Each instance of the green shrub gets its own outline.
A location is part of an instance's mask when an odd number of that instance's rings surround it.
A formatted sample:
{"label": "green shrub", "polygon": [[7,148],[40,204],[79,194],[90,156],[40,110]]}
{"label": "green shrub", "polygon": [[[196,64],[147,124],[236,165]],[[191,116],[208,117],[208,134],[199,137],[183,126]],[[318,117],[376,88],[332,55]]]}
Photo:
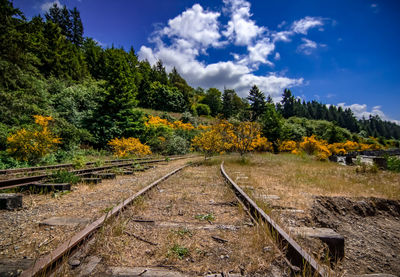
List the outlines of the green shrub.
{"label": "green shrub", "polygon": [[27,162],[19,161],[8,155],[9,154],[5,151],[0,151],[0,169],[5,169],[21,167],[29,167],[29,165]]}
{"label": "green shrub", "polygon": [[387,169],[391,171],[398,172],[400,172],[400,158],[394,157],[388,157],[387,162]]}
{"label": "green shrub", "polygon": [[197,122],[198,123],[196,119],[191,113],[186,111],[187,112],[182,113],[182,115],[180,119],[183,123],[190,123],[195,126],[197,126]]}
{"label": "green shrub", "polygon": [[86,158],[83,156],[75,156],[72,161],[73,166],[75,169],[79,169],[85,167],[86,163]]}
{"label": "green shrub", "polygon": [[208,105],[204,104],[198,104],[195,106],[195,110],[196,110],[198,116],[205,115],[207,116],[210,115],[211,111]]}
{"label": "green shrub", "polygon": [[80,177],[71,172],[69,172],[66,170],[59,170],[52,174],[51,181],[57,183],[66,183],[75,184],[79,182],[80,181]]}
{"label": "green shrub", "polygon": [[182,155],[188,153],[190,149],[190,145],[189,145],[188,141],[181,137],[176,135],[172,135],[174,136],[169,137],[166,143],[166,154],[171,155]]}

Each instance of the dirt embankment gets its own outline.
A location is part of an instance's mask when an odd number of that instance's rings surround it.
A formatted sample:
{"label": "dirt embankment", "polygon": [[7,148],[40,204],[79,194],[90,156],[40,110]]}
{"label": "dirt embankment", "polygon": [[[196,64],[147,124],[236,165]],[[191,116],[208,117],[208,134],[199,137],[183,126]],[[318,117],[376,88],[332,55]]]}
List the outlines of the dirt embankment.
{"label": "dirt embankment", "polygon": [[333,229],[345,237],[345,258],[337,267],[345,272],[351,274],[386,273],[400,275],[400,265],[399,261],[400,253],[400,201],[370,197],[366,198],[357,198],[337,197],[317,196],[311,211],[311,218],[318,227],[327,227]]}

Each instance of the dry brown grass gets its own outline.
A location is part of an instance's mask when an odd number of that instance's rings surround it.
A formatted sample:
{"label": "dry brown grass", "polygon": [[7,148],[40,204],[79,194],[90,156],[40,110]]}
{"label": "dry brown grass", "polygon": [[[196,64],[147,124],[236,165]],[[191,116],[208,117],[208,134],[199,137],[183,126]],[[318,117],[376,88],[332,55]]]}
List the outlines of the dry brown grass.
{"label": "dry brown grass", "polygon": [[[205,274],[209,272],[243,272],[250,274],[257,272],[268,272],[271,264],[280,254],[275,249],[268,233],[263,227],[249,227],[247,224],[250,220],[241,207],[226,205],[235,200],[234,194],[221,178],[218,165],[208,165],[188,168],[167,180],[151,191],[144,199],[145,206],[133,207],[125,211],[117,221],[110,224],[105,228],[104,238],[100,238],[100,247],[94,250],[94,254],[102,256],[107,266],[147,266],[168,265],[188,274]],[[237,230],[218,229],[204,230],[207,226],[211,228],[216,225],[237,226]],[[156,223],[135,223],[132,218],[152,219]],[[133,234],[158,245],[152,245],[134,238],[128,234]],[[178,225],[169,227],[161,227],[160,223],[173,223]],[[228,240],[225,244],[214,240],[212,236]],[[201,217],[206,215],[212,215],[209,221]]]}
{"label": "dry brown grass", "polygon": [[312,201],[312,195],[340,196],[357,197],[368,197],[370,196],[393,199],[400,199],[400,174],[386,171],[379,171],[376,173],[356,173],[355,167],[338,165],[334,163],[317,161],[307,155],[303,157],[289,154],[281,154],[277,155],[266,153],[268,154],[257,154],[249,155],[244,163],[236,156],[227,157],[225,167],[229,175],[235,179],[238,171],[248,177],[248,183],[243,179],[238,179],[238,184],[242,186],[252,186],[256,192],[253,193],[255,197],[263,195],[277,195],[282,199],[279,201],[271,201],[280,205],[294,207],[300,209],[305,209],[309,208]]}

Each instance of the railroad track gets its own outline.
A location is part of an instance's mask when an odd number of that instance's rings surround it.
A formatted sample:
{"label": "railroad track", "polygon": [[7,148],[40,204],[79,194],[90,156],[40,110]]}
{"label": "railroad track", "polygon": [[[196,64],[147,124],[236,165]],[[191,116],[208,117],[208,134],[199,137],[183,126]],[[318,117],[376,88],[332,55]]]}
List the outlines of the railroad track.
{"label": "railroad track", "polygon": [[[88,241],[96,241],[97,248],[90,251],[92,255],[102,256],[106,248],[106,257],[115,254],[125,267],[111,266],[113,259],[97,260],[102,265],[92,267],[90,274],[95,275],[108,274],[112,276],[122,274],[129,276],[148,276],[152,274],[166,275],[172,273],[178,276],[192,276],[196,274],[221,274],[226,277],[233,273],[242,274],[252,274],[269,270],[271,263],[276,270],[284,271],[290,274],[295,265],[312,276],[332,276],[332,272],[320,265],[303,249],[249,197],[227,174],[222,163],[220,167],[221,177],[216,167],[205,166],[191,167],[184,165],[170,172],[134,194],[116,206],[107,214],[102,216],[68,240],[63,243],[49,254],[37,260],[33,266],[22,272],[21,276],[45,276],[56,270],[60,271],[60,266],[72,255],[76,255],[77,250],[86,245]],[[74,275],[80,271],[78,267],[68,273]],[[210,168],[217,172],[209,172]],[[265,223],[268,230],[263,229]],[[282,261],[277,264],[276,259]],[[96,232],[101,229],[101,233]]]}
{"label": "railroad track", "polygon": [[[119,160],[109,161],[110,165],[107,165],[99,167],[93,167],[84,169],[68,170],[75,174],[86,174],[94,172],[100,172],[112,169],[117,168],[132,166],[132,161],[134,161],[138,164],[145,164],[165,162],[167,159],[156,159],[152,160],[148,159],[135,160],[125,160],[122,162]],[[14,178],[4,180],[0,180],[0,190],[14,188],[28,185],[29,184],[51,178],[54,173],[48,173],[44,174]],[[63,165],[46,167],[48,169],[53,168],[51,169],[69,168],[70,166],[68,163]],[[34,172],[38,167],[35,168],[25,168],[23,172]],[[189,158],[187,157],[170,157],[169,160],[175,160]],[[39,167],[41,171],[44,167]],[[20,170],[19,168],[14,170]],[[94,164],[93,162],[89,164]]]}
{"label": "railroad track", "polygon": [[[0,170],[0,175],[9,175],[19,173],[31,173],[56,169],[73,168],[75,164],[69,163],[66,164],[61,164],[45,166],[30,167],[24,168],[17,168]],[[131,159],[127,159],[107,160],[103,161],[104,164],[112,164],[124,162],[142,161],[151,159],[150,157],[146,157],[144,158]],[[86,167],[95,165],[98,162],[89,162],[85,164]]]}

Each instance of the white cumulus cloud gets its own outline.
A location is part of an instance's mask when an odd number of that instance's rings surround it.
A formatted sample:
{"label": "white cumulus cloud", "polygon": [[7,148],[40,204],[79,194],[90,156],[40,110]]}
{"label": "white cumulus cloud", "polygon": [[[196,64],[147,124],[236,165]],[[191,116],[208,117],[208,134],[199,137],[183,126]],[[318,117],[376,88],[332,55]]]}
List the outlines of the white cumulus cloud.
{"label": "white cumulus cloud", "polygon": [[367,105],[365,104],[357,104],[346,105],[346,103],[338,103],[337,106],[344,108],[342,109],[350,108],[353,112],[356,117],[360,119],[364,117],[364,118],[368,119],[370,115],[374,116],[378,115],[382,120],[390,121],[400,125],[400,121],[398,120],[394,120],[385,115],[383,111],[381,109],[382,107],[378,105],[377,106],[373,106],[372,109],[369,110]]}
{"label": "white cumulus cloud", "polygon": [[320,26],[323,26],[324,24],[322,19],[317,17],[313,17],[307,16],[306,17],[297,21],[293,22],[292,26],[292,30],[293,32],[305,35],[307,34],[309,29]]}
{"label": "white cumulus cloud", "polygon": [[[142,46],[138,53],[140,59],[147,59],[152,65],[161,58],[168,71],[175,67],[191,86],[195,87],[200,86],[205,88],[216,87],[220,89],[229,88],[235,89],[238,94],[243,97],[247,95],[250,88],[255,84],[266,94],[270,94],[275,99],[279,99],[284,88],[305,85],[304,78],[290,78],[285,72],[277,73],[272,71],[262,75],[256,73],[260,65],[275,66],[271,60],[276,62],[283,58],[276,50],[276,43],[280,41],[289,42],[294,35],[306,33],[308,29],[323,25],[310,22],[314,18],[307,17],[299,20],[292,24],[281,24],[285,29],[278,32],[269,30],[266,26],[259,26],[252,18],[250,2],[242,0],[224,0],[223,13],[207,10],[199,4],[194,5],[168,21],[166,25],[154,32],[150,39],[153,46]],[[222,48],[228,46],[241,47],[241,51],[236,53],[231,51],[231,59],[208,63],[201,59],[202,55],[208,55],[207,50],[214,48]],[[222,24],[221,15],[228,17],[228,23]],[[242,45],[247,49],[244,53]]]}
{"label": "white cumulus cloud", "polygon": [[247,45],[251,43],[255,38],[263,33],[266,29],[265,27],[261,27],[256,24],[255,21],[251,20],[250,6],[251,6],[249,2],[241,0],[224,0],[224,2],[227,7],[228,12],[231,14],[231,18],[228,24],[227,29],[222,33],[227,37],[232,40],[233,40],[236,45]]}
{"label": "white cumulus cloud", "polygon": [[60,7],[62,7],[62,6],[59,0],[55,0],[55,1],[44,2],[40,7],[40,8],[42,12],[46,12],[49,11],[50,8],[55,4]]}
{"label": "white cumulus cloud", "polygon": [[194,4],[192,8],[188,9],[176,17],[168,21],[168,26],[161,30],[161,34],[173,38],[183,39],[192,44],[199,44],[204,47],[211,45],[218,46],[220,37],[218,18],[221,13],[205,11],[200,4]]}

